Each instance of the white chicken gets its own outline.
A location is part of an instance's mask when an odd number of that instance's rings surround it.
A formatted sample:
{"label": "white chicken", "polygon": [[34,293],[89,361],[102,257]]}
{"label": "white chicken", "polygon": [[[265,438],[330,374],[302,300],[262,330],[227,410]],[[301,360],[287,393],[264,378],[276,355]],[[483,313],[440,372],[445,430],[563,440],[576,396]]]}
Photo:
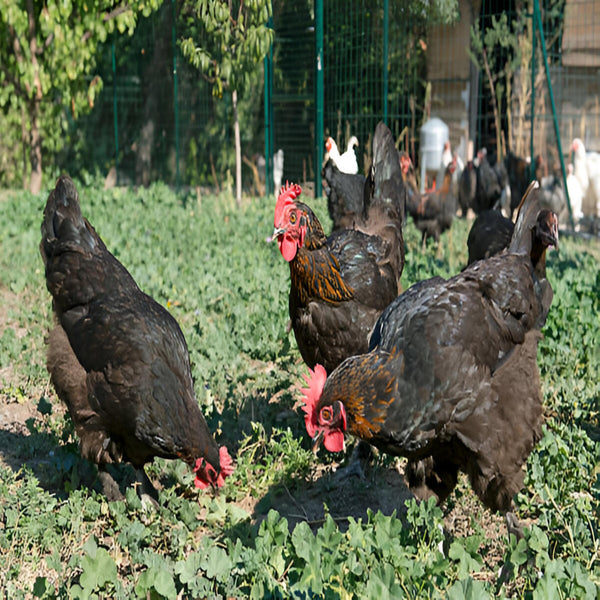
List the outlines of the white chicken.
{"label": "white chicken", "polygon": [[567,176],[566,180],[569,199],[573,218],[576,225],[583,216],[582,205],[583,207],[583,191],[579,180],[574,173],[574,165],[570,162],[567,166]]}
{"label": "white chicken", "polygon": [[349,139],[346,151],[341,156],[336,143],[331,136],[326,139],[326,148],[330,158],[341,172],[349,174],[358,174],[358,165],[355,152],[354,151],[354,147],[359,145],[358,139],[354,136]]}
{"label": "white chicken", "polygon": [[580,184],[583,197],[583,204],[582,209],[584,214],[600,216],[600,154],[593,152],[586,152],[585,146],[580,138],[575,138],[572,143],[571,149],[574,153],[573,164],[573,172]]}
{"label": "white chicken", "polygon": [[280,148],[273,156],[273,172],[274,188],[275,196],[278,197],[282,184],[283,179],[284,161],[284,151]]}

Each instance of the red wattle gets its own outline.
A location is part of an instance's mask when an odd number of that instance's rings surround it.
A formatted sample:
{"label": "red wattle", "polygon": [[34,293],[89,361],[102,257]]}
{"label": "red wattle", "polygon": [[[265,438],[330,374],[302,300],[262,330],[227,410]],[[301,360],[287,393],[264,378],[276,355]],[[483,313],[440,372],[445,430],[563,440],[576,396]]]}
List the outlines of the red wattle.
{"label": "red wattle", "polygon": [[323,442],[326,449],[331,452],[341,452],[344,448],[344,434],[340,431],[331,431],[326,434]]}
{"label": "red wattle", "polygon": [[280,251],[284,259],[289,263],[295,257],[297,250],[297,245],[295,240],[287,235],[288,234],[284,234],[278,238],[278,242]]}

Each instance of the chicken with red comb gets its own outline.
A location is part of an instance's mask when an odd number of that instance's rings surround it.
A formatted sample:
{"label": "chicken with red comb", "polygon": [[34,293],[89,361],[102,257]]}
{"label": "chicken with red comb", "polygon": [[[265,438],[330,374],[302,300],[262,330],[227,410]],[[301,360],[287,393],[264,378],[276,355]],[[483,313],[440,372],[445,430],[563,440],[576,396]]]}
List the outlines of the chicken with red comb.
{"label": "chicken with red comb", "polygon": [[82,216],[77,189],[70,177],[62,175],[48,198],[44,212],[40,250],[45,267],[46,286],[51,295],[55,323],[48,336],[47,369],[58,396],[66,403],[80,441],[81,455],[98,465],[98,477],[102,490],[110,501],[123,498],[118,485],[106,468],[106,464],[128,462],[135,468],[142,493],[152,502],[157,493],[144,470],[144,465],[157,457],[180,459],[197,469],[197,482],[219,486],[231,470],[231,461],[225,449],[219,449],[196,400],[187,344],[181,329],[169,311],[141,290],[126,269],[109,251],[90,223]]}
{"label": "chicken with red comb", "polygon": [[318,219],[310,207],[300,200],[302,191],[300,185],[288,183],[282,188],[275,206],[273,239],[277,240],[281,254],[289,264],[291,278],[289,300],[289,312],[291,323],[302,358],[311,369],[319,363],[331,371],[346,357],[367,351],[369,334],[379,315],[397,295],[404,262],[404,245],[402,234],[404,211],[403,183],[398,156],[391,133],[384,123],[377,126],[373,142],[373,164],[364,185],[362,209],[355,219],[356,225],[349,229],[339,229],[327,237]]}
{"label": "chicken with red comb", "polygon": [[417,283],[396,299],[380,316],[371,335],[369,352],[346,359],[329,376],[317,365],[307,378],[308,387],[303,392],[306,429],[316,445],[322,442],[329,451],[342,450],[340,436],[349,433],[389,454],[409,457],[405,475],[410,488],[419,498],[435,497],[442,503],[456,486],[459,471],[466,472],[476,494],[486,507],[506,513],[509,531],[519,533],[518,523],[511,512],[513,495],[521,488],[524,478],[523,465],[541,435],[542,405],[536,347],[552,300],[553,291],[546,277],[545,256],[548,246],[558,246],[557,216],[540,209],[539,190],[531,186],[522,205],[508,252],[475,263],[447,281],[439,277]]}
{"label": "chicken with red comb", "polygon": [[289,263],[291,278],[289,301],[289,313],[294,334],[303,359],[311,369],[318,363],[332,370],[346,357],[367,350],[369,333],[380,313],[397,295],[400,274],[389,261],[387,243],[379,237],[351,229],[341,230],[327,238],[318,219],[310,207],[299,200],[301,192],[300,185],[288,184],[283,187],[276,203],[273,239],[276,239],[283,258]]}
{"label": "chicken with red comb", "polygon": [[219,450],[220,464],[220,470],[218,473],[214,467],[203,458],[197,459],[194,469],[195,477],[194,485],[200,489],[205,489],[211,485],[215,488],[219,488],[223,486],[226,478],[230,476],[234,471],[233,463],[226,446],[221,446]]}

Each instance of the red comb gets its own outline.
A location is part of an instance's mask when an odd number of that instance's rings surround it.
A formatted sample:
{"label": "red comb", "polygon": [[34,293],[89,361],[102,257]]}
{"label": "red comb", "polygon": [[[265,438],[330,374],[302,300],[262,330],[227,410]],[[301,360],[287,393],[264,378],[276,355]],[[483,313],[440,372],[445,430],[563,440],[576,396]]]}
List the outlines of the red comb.
{"label": "red comb", "polygon": [[308,387],[300,390],[303,395],[302,399],[304,402],[302,409],[305,413],[305,423],[308,435],[312,438],[315,434],[317,417],[316,408],[322,393],[325,382],[327,378],[327,374],[325,369],[321,364],[316,364],[314,371],[309,368],[309,375],[302,375]]}
{"label": "red comb", "polygon": [[274,221],[276,226],[282,220],[284,209],[290,204],[294,202],[292,201],[301,195],[302,189],[300,185],[286,182],[286,186],[282,186],[276,203],[275,212],[275,217]]}
{"label": "red comb", "polygon": [[[221,446],[219,450],[220,460],[220,472],[214,485],[219,488],[223,486],[226,478],[232,474],[234,470],[233,463],[226,446]],[[200,458],[196,462],[194,470],[196,477],[194,482],[195,486],[201,489],[207,488],[210,484],[210,482],[206,475],[206,472],[210,466],[208,464],[203,467],[204,463],[204,458]]]}

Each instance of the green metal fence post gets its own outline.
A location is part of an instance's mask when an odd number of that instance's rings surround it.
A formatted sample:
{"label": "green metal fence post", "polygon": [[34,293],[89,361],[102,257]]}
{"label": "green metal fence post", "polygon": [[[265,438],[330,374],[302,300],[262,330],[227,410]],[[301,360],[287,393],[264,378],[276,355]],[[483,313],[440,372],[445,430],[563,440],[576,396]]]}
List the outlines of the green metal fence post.
{"label": "green metal fence post", "polygon": [[388,118],[388,49],[389,27],[388,19],[389,13],[389,0],[384,0],[383,15],[383,88],[382,92],[383,98],[383,121],[387,126]]}
{"label": "green metal fence post", "polygon": [[112,61],[113,83],[113,117],[114,129],[115,151],[115,163],[116,185],[118,185],[118,162],[119,158],[118,127],[117,95],[116,63],[116,55],[114,38],[113,37],[112,46]]}
{"label": "green metal fence post", "polygon": [[176,30],[176,4],[175,0],[172,0],[172,5],[173,9],[172,14],[172,35],[173,57],[174,96],[174,116],[175,138],[176,162],[176,190],[179,191],[180,182],[179,153],[179,125],[178,102],[178,88],[177,65],[177,53]]}
{"label": "green metal fence post", "polygon": [[[537,22],[537,26],[539,30],[540,40],[542,52],[552,111],[554,128],[557,142],[557,148],[560,161],[564,187],[567,203],[570,225],[574,230],[574,223],[570,199],[569,197],[566,179],[566,172],[557,115],[548,61],[544,34],[539,4],[539,0],[534,0],[534,23]],[[532,103],[534,94],[532,92]]]}
{"label": "green metal fence post", "polygon": [[323,48],[324,44],[323,17],[323,0],[315,0],[315,49],[316,71],[315,100],[316,113],[315,118],[315,197],[320,197],[322,193],[321,170],[321,166],[323,159],[324,114],[324,52]]}
{"label": "green metal fence post", "polygon": [[[273,46],[272,44],[264,59],[264,106],[265,154],[265,193],[268,197],[273,191],[272,168],[273,142],[273,126],[272,95],[273,91],[272,86],[273,54]],[[271,29],[273,24],[270,16],[268,25]]]}
{"label": "green metal fence post", "polygon": [[535,62],[537,37],[536,32],[537,23],[535,17],[535,9],[532,15],[532,49],[531,72],[531,103],[530,132],[530,179],[535,179],[534,140],[535,103]]}

